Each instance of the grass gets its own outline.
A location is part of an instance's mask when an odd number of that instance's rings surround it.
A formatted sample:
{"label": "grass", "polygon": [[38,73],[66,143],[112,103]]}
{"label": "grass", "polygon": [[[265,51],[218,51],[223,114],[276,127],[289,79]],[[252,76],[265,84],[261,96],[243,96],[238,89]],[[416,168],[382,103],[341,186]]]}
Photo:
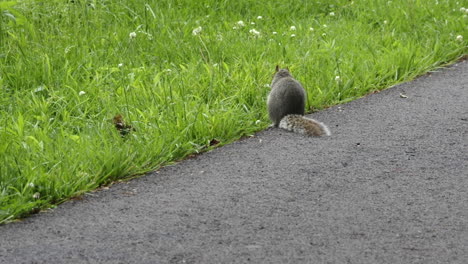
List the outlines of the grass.
{"label": "grass", "polygon": [[[265,105],[273,70],[276,64],[289,66],[293,74],[308,89],[308,109],[317,109],[345,102],[410,79],[464,56],[467,50],[467,14],[459,2],[446,0],[432,1],[407,0],[262,1],[243,0],[233,1],[160,0],[156,1],[132,0],[89,0],[59,1],[59,0],[0,1],[0,223],[23,217],[35,211],[53,206],[67,199],[116,180],[147,172],[196,152],[210,149],[210,142],[219,141],[222,145],[265,128],[269,124]],[[118,113],[136,129],[122,138],[110,120]]]}

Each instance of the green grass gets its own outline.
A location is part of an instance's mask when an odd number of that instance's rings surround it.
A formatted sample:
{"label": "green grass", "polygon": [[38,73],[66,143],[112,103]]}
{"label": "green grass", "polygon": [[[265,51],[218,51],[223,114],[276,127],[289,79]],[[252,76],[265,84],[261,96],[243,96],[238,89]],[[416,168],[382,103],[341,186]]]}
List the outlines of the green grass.
{"label": "green grass", "polygon": [[[119,1],[103,0],[0,1],[0,223],[13,220],[116,180],[152,170],[193,153],[209,149],[210,141],[215,139],[224,144],[267,127],[266,98],[275,65],[289,66],[294,76],[302,82],[308,92],[308,108],[317,109],[348,101],[404,81],[451,62],[467,53],[467,15],[459,1],[409,0],[390,1],[376,0],[292,1],[250,0],[228,1],[162,0],[123,0]],[[111,121],[117,113],[136,129],[123,138],[115,128]],[[202,31],[195,36],[192,31],[199,27]],[[259,32],[258,36],[252,33],[252,28]],[[135,31],[136,37],[129,37]]]}

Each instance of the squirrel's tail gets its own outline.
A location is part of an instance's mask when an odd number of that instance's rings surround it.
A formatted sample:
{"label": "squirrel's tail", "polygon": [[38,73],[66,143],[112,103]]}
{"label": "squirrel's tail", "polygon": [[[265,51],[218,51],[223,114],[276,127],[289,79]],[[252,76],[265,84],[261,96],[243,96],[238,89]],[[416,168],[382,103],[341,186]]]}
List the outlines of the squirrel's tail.
{"label": "squirrel's tail", "polygon": [[331,134],[327,126],[320,122],[313,119],[307,118],[301,115],[292,114],[286,116],[282,118],[279,124],[279,127],[284,129],[302,134],[309,136],[320,136],[325,135],[330,136]]}

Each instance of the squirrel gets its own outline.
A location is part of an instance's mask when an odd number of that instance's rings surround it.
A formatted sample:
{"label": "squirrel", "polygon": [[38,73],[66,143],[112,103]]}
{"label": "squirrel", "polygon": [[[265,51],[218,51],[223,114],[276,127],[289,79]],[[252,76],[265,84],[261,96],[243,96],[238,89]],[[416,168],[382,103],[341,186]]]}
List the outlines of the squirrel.
{"label": "squirrel", "polygon": [[271,85],[271,90],[268,96],[267,103],[270,120],[273,122],[272,126],[277,127],[309,136],[320,136],[325,135],[330,136],[331,134],[327,126],[324,124],[316,120],[304,117],[305,110],[306,92],[300,83],[292,77],[288,68],[282,69],[277,64],[276,69]]}

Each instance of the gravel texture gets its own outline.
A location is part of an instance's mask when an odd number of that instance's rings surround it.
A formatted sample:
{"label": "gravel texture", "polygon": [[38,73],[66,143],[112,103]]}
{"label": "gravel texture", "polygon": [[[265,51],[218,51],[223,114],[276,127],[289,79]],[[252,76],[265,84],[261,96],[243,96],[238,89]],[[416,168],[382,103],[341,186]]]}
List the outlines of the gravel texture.
{"label": "gravel texture", "polygon": [[450,67],[352,102],[316,113],[310,116],[329,125],[331,137],[310,138],[277,129],[268,129],[250,138],[233,143],[125,183],[117,184],[108,189],[84,195],[84,199],[66,202],[54,210],[37,214],[22,221],[0,226],[0,263],[360,263],[467,263],[468,251],[468,61],[462,61]]}

